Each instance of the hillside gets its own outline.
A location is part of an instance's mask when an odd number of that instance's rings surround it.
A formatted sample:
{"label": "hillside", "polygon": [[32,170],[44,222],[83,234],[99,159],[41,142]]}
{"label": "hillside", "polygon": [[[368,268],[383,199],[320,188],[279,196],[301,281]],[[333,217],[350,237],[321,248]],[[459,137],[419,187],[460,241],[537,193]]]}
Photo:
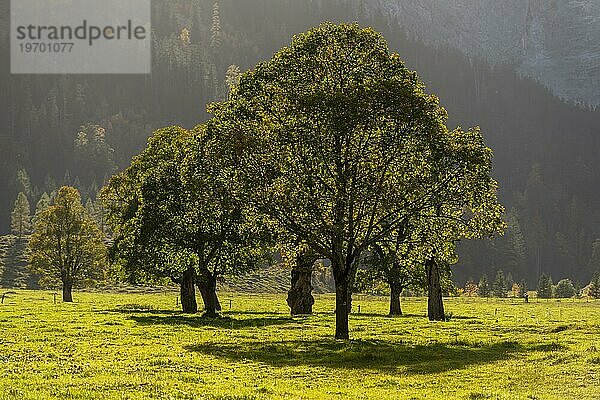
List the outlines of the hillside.
{"label": "hillside", "polygon": [[468,57],[482,59],[493,65],[511,65],[521,74],[539,81],[556,95],[571,101],[597,106],[600,102],[600,2],[592,0],[484,0],[475,2],[467,0],[441,1],[381,0],[359,2],[370,9],[390,14],[409,36],[426,44],[437,46],[448,46],[458,50]]}
{"label": "hillside", "polygon": [[[252,293],[286,293],[290,288],[291,273],[289,267],[281,265],[276,265],[261,269],[256,272],[247,274],[240,277],[228,279],[227,281],[220,284],[219,290],[231,292]],[[326,293],[333,293],[335,290],[332,272],[330,268],[323,267],[316,270],[313,274],[312,279],[313,293],[321,294]]]}

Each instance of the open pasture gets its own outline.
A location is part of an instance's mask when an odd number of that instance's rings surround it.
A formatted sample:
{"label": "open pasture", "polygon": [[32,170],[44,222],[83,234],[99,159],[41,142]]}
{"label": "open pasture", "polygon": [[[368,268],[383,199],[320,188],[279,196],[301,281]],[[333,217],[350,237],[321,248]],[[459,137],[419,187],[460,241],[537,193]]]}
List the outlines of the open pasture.
{"label": "open pasture", "polygon": [[329,295],[316,296],[315,315],[290,318],[284,295],[257,295],[220,292],[223,318],[208,319],[198,315],[183,315],[176,308],[176,293],[158,294],[112,294],[74,293],[75,304],[53,303],[52,293],[40,291],[15,291],[0,306],[0,399],[93,398],[135,399],[140,398],[206,399],[333,398],[380,399],[600,399],[600,301],[534,301],[455,298],[445,300],[446,312],[452,315],[450,322],[429,322],[425,316],[427,299],[403,299],[404,317],[387,318],[387,298],[354,296],[355,313],[350,317],[351,341],[334,341],[334,297]]}

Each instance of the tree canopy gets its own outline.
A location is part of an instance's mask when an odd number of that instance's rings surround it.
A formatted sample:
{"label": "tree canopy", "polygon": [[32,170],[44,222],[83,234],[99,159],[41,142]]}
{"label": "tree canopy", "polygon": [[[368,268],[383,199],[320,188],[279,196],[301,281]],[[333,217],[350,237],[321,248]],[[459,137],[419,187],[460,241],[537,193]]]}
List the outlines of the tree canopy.
{"label": "tree canopy", "polygon": [[540,298],[551,298],[552,296],[552,278],[549,276],[545,274],[541,274],[541,275],[538,282],[537,289],[537,297]]}
{"label": "tree canopy", "polygon": [[390,52],[382,36],[370,29],[362,29],[355,25],[336,25],[327,23],[294,38],[290,46],[282,48],[270,61],[258,64],[254,70],[242,74],[228,101],[213,106],[214,119],[207,126],[218,126],[221,145],[241,154],[256,208],[278,224],[278,228],[295,236],[318,254],[331,260],[336,284],[336,338],[348,338],[349,289],[352,285],[361,253],[409,221],[417,221],[423,239],[434,231],[434,240],[422,240],[429,247],[422,253],[431,257],[463,237],[475,237],[498,229],[502,207],[496,202],[496,183],[489,177],[491,150],[484,146],[479,129],[448,131],[445,125],[447,117],[436,96],[426,93],[416,73],[407,69],[398,54]]}
{"label": "tree canopy", "polygon": [[216,280],[224,276],[239,274],[257,266],[266,260],[268,235],[262,235],[265,231],[248,206],[242,201],[243,197],[235,176],[237,168],[224,154],[215,152],[212,144],[214,139],[202,125],[190,131],[177,127],[165,128],[154,133],[145,149],[124,172],[115,176],[102,191],[108,214],[108,220],[116,234],[112,254],[130,280],[166,277],[181,285],[183,311],[196,312],[193,284],[198,284],[207,313],[214,314],[220,307],[216,294]]}
{"label": "tree canopy", "polygon": [[29,242],[31,252],[30,263],[34,272],[42,276],[46,283],[62,282],[63,292],[63,301],[72,302],[72,289],[74,285],[101,278],[106,258],[106,247],[103,241],[104,236],[90,216],[86,212],[82,204],[79,192],[74,187],[61,187],[52,205],[39,213],[36,219],[34,230]]}

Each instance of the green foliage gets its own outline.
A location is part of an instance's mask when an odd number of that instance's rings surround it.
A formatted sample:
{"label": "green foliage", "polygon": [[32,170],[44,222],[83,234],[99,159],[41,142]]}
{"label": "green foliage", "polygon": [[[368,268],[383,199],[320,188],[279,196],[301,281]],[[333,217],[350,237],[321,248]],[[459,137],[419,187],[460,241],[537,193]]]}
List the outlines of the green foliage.
{"label": "green foliage", "polygon": [[571,298],[577,294],[574,287],[573,282],[569,279],[563,279],[559,281],[554,289],[554,293],[556,298]]}
{"label": "green foliage", "polygon": [[228,67],[228,68],[226,72],[225,82],[230,91],[233,90],[234,87],[238,85],[240,77],[241,74],[240,69],[237,65],[233,64]]}
{"label": "green foliage", "polygon": [[52,205],[41,212],[38,216],[29,242],[30,256],[30,264],[33,271],[40,276],[45,285],[54,286],[59,282],[79,285],[83,285],[103,278],[103,270],[106,265],[106,247],[103,242],[104,236],[90,217],[81,203],[79,192],[75,188],[65,186],[60,189]]}
{"label": "green foliage", "polygon": [[214,50],[220,47],[222,43],[220,18],[219,3],[215,2],[213,6],[212,15],[211,39],[210,45]]}
{"label": "green foliage", "polygon": [[25,235],[29,233],[31,229],[31,211],[29,202],[25,193],[21,192],[20,191],[15,202],[14,208],[11,214],[11,224],[12,232],[20,239]]}
{"label": "green foliage", "polygon": [[353,293],[357,293],[379,295],[388,296],[390,293],[390,289],[385,277],[376,268],[367,268],[363,269],[358,269],[356,275],[353,287]]}
{"label": "green foliage", "polygon": [[466,282],[464,288],[464,295],[471,297],[477,296],[478,294],[478,286],[470,277]]}
{"label": "green foliage", "polygon": [[370,246],[371,251],[362,257],[363,262],[370,273],[365,274],[361,277],[357,276],[357,281],[360,277],[363,280],[371,275],[376,289],[379,285],[377,281],[382,280],[387,284],[392,292],[401,293],[404,289],[411,288],[415,288],[426,289],[426,285],[423,266],[416,262],[411,258],[414,245],[408,242],[412,239],[406,234],[408,226],[406,225],[398,230],[390,232],[388,236]]}
{"label": "green foliage", "polygon": [[507,297],[508,286],[503,270],[499,270],[496,272],[496,276],[492,286],[491,293],[494,297],[503,298]]}
{"label": "green foliage", "polygon": [[502,298],[507,296],[508,287],[504,273],[500,268],[496,273],[496,277],[492,286],[492,296]]}
{"label": "green foliage", "polygon": [[290,46],[282,48],[270,61],[258,64],[255,70],[244,73],[227,101],[210,108],[215,117],[207,125],[207,131],[221,138],[223,148],[243,160],[252,203],[294,241],[305,243],[317,254],[331,260],[340,298],[345,299],[343,292],[352,285],[359,259],[366,250],[385,241],[393,241],[397,231],[403,231],[401,242],[416,242],[417,246],[401,251],[402,256],[424,265],[425,258],[437,257],[445,264],[456,260],[454,243],[460,239],[481,237],[503,230],[502,207],[497,203],[496,183],[490,176],[492,151],[484,145],[479,129],[448,131],[445,125],[447,116],[437,97],[425,92],[424,86],[415,73],[407,69],[398,54],[390,52],[383,37],[371,29],[362,29],[357,25],[326,23],[294,38]]}
{"label": "green foliage", "polygon": [[237,166],[223,155],[215,152],[212,146],[216,138],[206,134],[204,127],[199,126],[191,132],[178,127],[165,128],[154,133],[145,149],[124,172],[114,176],[102,191],[108,222],[114,231],[113,258],[121,265],[128,280],[136,282],[166,277],[178,283],[184,271],[190,266],[195,266],[199,275],[210,274],[213,279],[240,274],[256,267],[267,260],[268,249],[265,244],[268,238],[260,221],[244,201],[243,194],[236,178]]}
{"label": "green foliage", "polygon": [[87,182],[91,182],[102,181],[105,177],[113,172],[116,168],[113,158],[114,149],[109,144],[106,140],[106,130],[102,126],[94,124],[87,124],[80,127],[74,142],[76,167],[79,176]]}
{"label": "green foliage", "polygon": [[40,287],[37,282],[40,278],[33,275],[28,267],[29,263],[29,253],[27,245],[27,240],[19,240],[18,236],[10,235],[0,236],[0,287],[9,288],[21,288],[36,289]]}
{"label": "green foliage", "polygon": [[522,298],[523,297],[528,293],[528,288],[527,281],[525,280],[521,280],[518,286],[519,286],[518,294],[517,295]]}
{"label": "green foliage", "polygon": [[597,239],[592,242],[592,251],[590,259],[588,265],[588,270],[591,272],[600,271],[600,239]]}
{"label": "green foliage", "polygon": [[541,275],[538,282],[537,291],[537,297],[540,298],[551,298],[553,293],[552,290],[553,283],[551,277],[545,274],[541,274]]}
{"label": "green foliage", "polygon": [[527,254],[527,247],[525,238],[522,230],[517,211],[513,209],[508,212],[506,217],[507,223],[507,239],[509,244],[508,248],[508,252],[506,255],[506,260],[514,271],[521,271],[524,266]]}
{"label": "green foliage", "polygon": [[51,200],[49,196],[46,192],[43,192],[40,198],[36,204],[35,213],[32,219],[34,226],[41,213],[43,211],[51,205]]}
{"label": "green foliage", "polygon": [[477,293],[479,297],[489,297],[491,294],[491,290],[488,281],[487,275],[484,274],[481,278],[478,284],[478,286]]}
{"label": "green foliage", "polygon": [[32,194],[32,186],[31,181],[29,175],[25,169],[19,169],[17,172],[17,185],[19,192],[23,192],[26,196],[28,196]]}
{"label": "green foliage", "polygon": [[[150,282],[153,277],[169,277],[179,280],[185,265],[186,255],[182,253],[178,259],[170,259],[168,249],[173,249],[176,232],[171,232],[163,223],[169,216],[164,209],[172,209],[179,202],[183,203],[182,193],[176,191],[180,189],[179,167],[182,161],[181,150],[189,136],[187,131],[177,128],[169,128],[156,132],[149,140],[147,149],[132,160],[131,166],[121,173],[112,177],[107,185],[102,190],[102,199],[107,211],[107,220],[114,233],[110,257],[122,268],[126,278],[132,282]],[[161,202],[165,199],[172,200],[161,208]]]}

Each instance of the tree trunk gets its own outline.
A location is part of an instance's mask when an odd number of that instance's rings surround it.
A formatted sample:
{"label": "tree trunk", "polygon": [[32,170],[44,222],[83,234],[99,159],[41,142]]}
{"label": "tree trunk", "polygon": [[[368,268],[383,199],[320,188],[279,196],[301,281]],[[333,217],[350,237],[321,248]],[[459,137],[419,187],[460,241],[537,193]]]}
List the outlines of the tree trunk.
{"label": "tree trunk", "polygon": [[401,307],[401,300],[402,286],[396,283],[391,282],[390,285],[391,292],[390,295],[390,303],[389,316],[401,316],[403,315]]}
{"label": "tree trunk", "polygon": [[352,298],[354,287],[355,279],[355,275],[351,275],[347,277],[347,312],[349,315],[352,311]]}
{"label": "tree trunk", "polygon": [[198,287],[200,291],[203,301],[205,310],[204,314],[209,317],[213,317],[217,316],[217,312],[221,310],[221,306],[217,296],[216,289],[216,278],[207,270],[202,272],[200,277],[198,281]]}
{"label": "tree trunk", "polygon": [[291,275],[291,290],[288,291],[287,303],[290,308],[292,315],[312,314],[312,307],[314,303],[314,298],[311,293],[313,288],[311,283],[314,259],[305,255],[307,254],[300,254],[296,260],[296,264],[292,270]]}
{"label": "tree trunk", "polygon": [[349,339],[349,327],[348,294],[348,287],[347,282],[336,283],[336,326],[335,339]]}
{"label": "tree trunk", "polygon": [[445,321],[445,314],[443,304],[442,293],[440,281],[440,274],[439,267],[435,260],[432,258],[426,261],[425,265],[427,277],[428,289],[428,318],[432,321]]}
{"label": "tree trunk", "polygon": [[348,301],[351,294],[349,292],[350,290],[348,282],[348,277],[342,272],[343,266],[339,266],[333,265],[336,291],[336,307],[335,311],[336,315],[336,326],[335,339],[349,339],[349,306]]}
{"label": "tree trunk", "polygon": [[62,294],[63,302],[73,302],[72,295],[72,290],[73,284],[72,280],[68,279],[64,279],[63,282],[62,290]]}
{"label": "tree trunk", "polygon": [[192,266],[185,271],[181,280],[180,287],[180,293],[182,309],[183,312],[192,314],[197,313],[198,309],[196,300],[194,283],[195,271]]}

